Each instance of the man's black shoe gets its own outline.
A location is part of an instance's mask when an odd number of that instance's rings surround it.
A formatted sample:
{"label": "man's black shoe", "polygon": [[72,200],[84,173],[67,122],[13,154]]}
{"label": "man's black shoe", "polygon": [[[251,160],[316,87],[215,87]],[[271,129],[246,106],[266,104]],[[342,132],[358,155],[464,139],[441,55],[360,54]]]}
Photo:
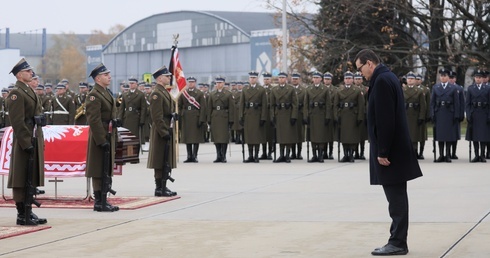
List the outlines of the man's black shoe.
{"label": "man's black shoe", "polygon": [[451,159],[457,160],[458,158],[458,156],[454,154],[451,156]]}
{"label": "man's black shoe", "polygon": [[439,156],[437,160],[433,161],[437,163],[444,162],[445,161],[445,157],[443,156]]}
{"label": "man's black shoe", "polygon": [[408,249],[407,248],[403,248],[397,247],[391,244],[386,244],[386,245],[380,248],[376,248],[375,250],[371,252],[372,255],[379,256],[399,255],[405,255],[408,253]]}
{"label": "man's black shoe", "polygon": [[423,154],[419,154],[417,157],[417,159],[422,160],[424,160],[424,158]]}

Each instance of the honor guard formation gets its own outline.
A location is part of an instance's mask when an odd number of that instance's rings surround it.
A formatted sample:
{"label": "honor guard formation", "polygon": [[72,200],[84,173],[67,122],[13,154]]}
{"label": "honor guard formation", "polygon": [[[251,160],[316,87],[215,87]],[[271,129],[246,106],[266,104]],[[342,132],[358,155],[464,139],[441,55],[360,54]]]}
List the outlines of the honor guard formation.
{"label": "honor guard formation", "polygon": [[[95,211],[118,211],[118,207],[107,202],[107,193],[116,193],[112,188],[112,180],[117,126],[126,128],[139,139],[143,151],[149,152],[147,167],[154,170],[155,196],[174,196],[178,194],[167,187],[168,181],[173,181],[171,170],[177,166],[176,141],[185,144],[186,156],[182,163],[198,163],[199,145],[211,142],[215,145],[216,155],[215,163],[227,163],[226,155],[230,142],[241,145],[244,164],[265,162],[284,163],[306,159],[307,163],[322,162],[335,159],[339,162],[352,162],[365,159],[366,142],[369,142],[367,127],[367,108],[369,89],[361,73],[346,71],[339,85],[333,85],[334,74],[327,72],[312,72],[309,85],[303,83],[301,73],[280,71],[274,78],[270,73],[248,72],[248,82],[237,81],[227,82],[225,76],[216,76],[211,84],[200,82],[194,77],[188,77],[186,86],[175,99],[169,93],[171,72],[164,66],[153,72],[153,83],[142,81],[133,76],[120,84],[120,92],[114,94],[110,91],[111,79],[110,71],[102,63],[89,73],[95,83],[80,82],[75,88],[65,78],[54,84],[47,82],[43,84],[26,60],[22,58],[10,72],[17,78],[16,84],[2,89],[0,126],[12,126],[15,133],[8,185],[12,189],[18,212],[17,225],[42,225],[48,221],[32,213],[33,196],[43,192],[36,188],[44,183],[43,163],[44,159],[42,125],[90,125],[86,176],[92,179]],[[424,159],[425,143],[431,130],[433,137],[434,162],[450,162],[457,159],[457,145],[466,121],[465,139],[471,143],[470,162],[486,162],[490,157],[490,98],[489,71],[477,69],[473,75],[473,84],[466,89],[456,83],[456,72],[443,68],[438,71],[438,84],[424,85],[421,74],[410,72],[403,76],[402,83],[409,133],[417,159]],[[261,76],[264,85],[258,83]]]}

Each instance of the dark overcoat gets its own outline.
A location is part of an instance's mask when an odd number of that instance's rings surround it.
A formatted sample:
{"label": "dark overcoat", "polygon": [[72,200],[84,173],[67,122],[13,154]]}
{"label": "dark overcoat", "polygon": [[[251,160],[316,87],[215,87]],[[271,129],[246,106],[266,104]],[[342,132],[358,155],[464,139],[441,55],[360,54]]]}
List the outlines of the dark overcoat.
{"label": "dark overcoat", "polygon": [[[108,90],[97,84],[96,83],[91,92],[88,94],[86,103],[86,111],[87,121],[90,128],[89,135],[87,155],[87,162],[86,177],[102,177],[103,173],[104,150],[99,146],[108,140],[109,124],[112,120],[116,118],[116,107],[115,100]],[[114,124],[110,132],[111,154],[111,160],[110,164],[114,164],[115,151],[116,145],[117,129]],[[111,176],[113,172],[113,166],[111,166],[110,172]]]}
{"label": "dark overcoat", "polygon": [[[175,125],[172,125],[172,114],[175,109],[174,103],[172,97],[164,86],[157,84],[150,95],[150,108],[149,108],[152,124],[150,134],[150,147],[148,157],[147,168],[154,169],[163,169],[165,164],[165,158],[168,160],[169,164],[172,168],[176,168],[174,147],[175,143],[175,130],[171,130],[171,127],[175,129]],[[168,143],[168,150],[167,157],[164,156],[165,147]],[[172,137],[170,141],[164,139],[165,136],[170,135],[170,132]]]}
{"label": "dark overcoat", "polygon": [[276,128],[276,142],[280,144],[292,144],[297,142],[297,136],[296,123],[303,123],[301,121],[295,121],[297,122],[291,126],[291,119],[298,120],[298,109],[297,107],[298,99],[294,89],[292,86],[288,85],[280,86],[280,85],[274,87],[271,92],[271,117],[275,124]]}
{"label": "dark overcoat", "polygon": [[[244,139],[245,143],[250,144],[258,144],[265,143],[266,141],[265,121],[269,120],[268,119],[267,98],[267,94],[265,89],[259,85],[254,86],[256,87],[248,86],[244,87],[241,93],[239,105],[239,119],[244,122]],[[261,120],[264,121],[261,127]]]}
{"label": "dark overcoat", "polygon": [[195,88],[193,89],[185,89],[189,97],[189,99],[183,94],[181,94],[178,100],[178,104],[180,117],[179,123],[181,124],[181,143],[191,144],[204,143],[204,136],[201,127],[206,126],[206,103],[203,92]]}
{"label": "dark overcoat", "polygon": [[[375,69],[369,83],[367,117],[368,134],[370,141],[370,183],[373,185],[385,185],[402,183],[416,178],[422,176],[422,173],[418,163],[416,155],[411,143],[406,116],[404,98],[401,85],[396,75],[391,72],[385,65],[379,64]],[[392,163],[388,166],[381,166],[378,161],[377,157],[385,157]]]}
{"label": "dark overcoat", "polygon": [[231,92],[227,90],[223,89],[220,91],[216,90],[211,93],[208,99],[208,123],[210,123],[211,138],[214,143],[221,143],[219,144],[229,143],[230,137],[230,123],[234,123],[234,113],[235,107],[233,98]]}
{"label": "dark overcoat", "polygon": [[486,142],[490,142],[490,85],[482,85],[480,89],[478,89],[477,85],[473,84],[468,87],[466,103],[466,114],[467,118],[471,123],[466,132],[466,140],[473,141]]}
{"label": "dark overcoat", "polygon": [[457,131],[459,122],[460,108],[460,103],[459,99],[458,88],[453,84],[448,83],[445,89],[442,87],[441,83],[438,83],[433,86],[432,91],[430,107],[432,120],[434,123],[435,128],[434,137],[436,141],[458,141],[458,136]]}
{"label": "dark overcoat", "polygon": [[[139,138],[140,132],[140,125],[145,123],[147,108],[145,94],[139,90],[135,88],[134,92],[129,91],[122,93],[122,99],[120,108],[120,112],[118,114],[118,118],[123,121],[123,127],[128,129],[134,135]],[[142,140],[141,143],[145,143]]]}
{"label": "dark overcoat", "polygon": [[[23,150],[33,145],[32,142],[34,125],[33,120],[33,116],[42,114],[42,110],[41,101],[32,89],[22,82],[17,81],[14,88],[9,94],[6,101],[10,112],[15,115],[8,116],[13,130],[13,136],[12,151],[9,170],[8,188],[19,187],[25,187],[26,173],[29,158],[29,154]],[[32,175],[32,186],[44,186],[44,141],[42,127],[37,127],[36,133],[37,139],[37,147],[34,152],[34,169],[31,171]]]}
{"label": "dark overcoat", "polygon": [[[331,116],[332,112],[331,111],[332,104],[331,103],[330,91],[322,84],[318,85],[319,86],[312,85],[306,89],[304,102],[305,108],[303,109],[304,113],[303,117],[308,120],[308,128],[310,136],[309,140],[313,143],[325,143],[333,141],[333,133],[331,132],[332,128],[329,123],[333,124]],[[329,121],[327,125],[326,123],[327,119]]]}

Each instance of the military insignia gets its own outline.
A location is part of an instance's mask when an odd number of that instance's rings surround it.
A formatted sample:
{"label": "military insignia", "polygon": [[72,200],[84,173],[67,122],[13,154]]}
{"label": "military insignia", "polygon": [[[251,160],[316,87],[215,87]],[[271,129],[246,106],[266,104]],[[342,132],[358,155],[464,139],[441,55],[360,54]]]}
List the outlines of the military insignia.
{"label": "military insignia", "polygon": [[152,99],[156,100],[158,97],[157,95],[153,95]]}
{"label": "military insignia", "polygon": [[17,99],[17,95],[13,94],[10,98],[11,98],[11,100],[15,101]]}
{"label": "military insignia", "polygon": [[96,100],[95,99],[95,96],[90,96],[89,100],[92,101]]}

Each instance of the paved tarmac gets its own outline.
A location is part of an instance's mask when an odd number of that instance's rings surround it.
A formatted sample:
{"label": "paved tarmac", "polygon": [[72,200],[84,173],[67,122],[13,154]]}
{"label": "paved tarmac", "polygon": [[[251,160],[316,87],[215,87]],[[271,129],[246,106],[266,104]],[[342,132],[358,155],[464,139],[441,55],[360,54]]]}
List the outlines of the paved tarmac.
{"label": "paved tarmac", "polygon": [[[214,145],[208,143],[200,145],[199,163],[182,163],[172,172],[176,181],[169,187],[180,195],[180,199],[136,210],[123,210],[113,213],[102,213],[81,209],[60,209],[36,208],[35,213],[47,218],[51,229],[0,240],[0,256],[7,257],[113,257],[328,257],[371,257],[370,251],[388,242],[390,220],[382,186],[369,186],[368,161],[357,161],[353,163],[339,163],[335,160],[322,163],[306,163],[306,143],[302,154],[305,160],[293,160],[291,164],[262,161],[258,164],[242,164],[241,145],[230,144],[227,164],[212,164],[215,157]],[[457,154],[461,158],[450,163],[432,163],[432,141],[427,141],[425,153],[426,160],[420,161],[424,176],[408,183],[410,204],[409,257],[490,257],[490,163],[468,163],[468,142],[460,140]],[[123,176],[115,176],[113,186],[119,196],[152,196],[154,188],[153,171],[146,168],[147,152],[140,157],[140,164],[124,165]],[[58,185],[58,195],[85,195],[86,178],[68,178]],[[16,212],[14,208],[0,208],[0,226],[14,226]],[[54,195],[54,183],[45,182],[47,195]],[[185,145],[180,145],[180,161],[185,160]]]}

